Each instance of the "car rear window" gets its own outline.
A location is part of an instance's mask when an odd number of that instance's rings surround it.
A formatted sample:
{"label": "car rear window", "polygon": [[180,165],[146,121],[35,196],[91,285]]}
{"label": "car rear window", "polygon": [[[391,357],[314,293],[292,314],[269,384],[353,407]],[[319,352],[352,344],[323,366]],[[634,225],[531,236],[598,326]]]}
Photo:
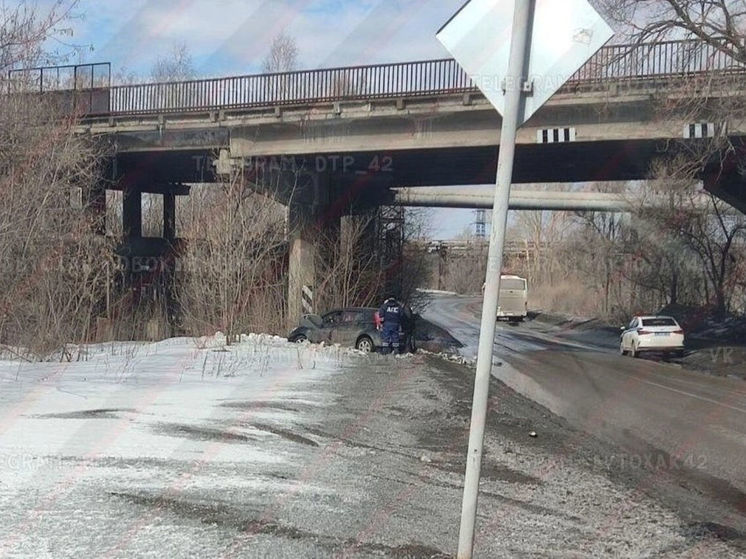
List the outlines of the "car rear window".
{"label": "car rear window", "polygon": [[676,326],[676,322],[671,318],[651,318],[649,319],[643,319],[643,323],[642,326],[650,327],[663,326]]}
{"label": "car rear window", "polygon": [[509,278],[502,278],[500,285],[501,289],[516,290],[525,290],[525,280],[521,279]]}
{"label": "car rear window", "polygon": [[365,320],[364,313],[360,311],[344,311],[342,321],[346,323],[356,323],[361,322]]}

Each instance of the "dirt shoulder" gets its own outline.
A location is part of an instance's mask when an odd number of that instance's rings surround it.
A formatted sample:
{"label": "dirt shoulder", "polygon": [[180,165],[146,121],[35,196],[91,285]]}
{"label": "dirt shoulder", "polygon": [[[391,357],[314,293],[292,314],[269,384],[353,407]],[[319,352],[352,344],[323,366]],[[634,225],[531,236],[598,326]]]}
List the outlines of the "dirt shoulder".
{"label": "dirt shoulder", "polygon": [[[705,557],[737,557],[741,535],[707,523],[706,515],[680,514],[653,495],[662,472],[649,470],[620,451],[568,426],[564,421],[494,380],[492,386],[483,466],[477,538],[478,557],[540,556],[602,556],[635,557],[645,555],[676,557],[691,551]],[[309,436],[323,436],[326,444],[338,445],[338,455],[359,457],[345,464],[346,475],[338,483],[359,495],[357,503],[346,512],[360,528],[353,542],[347,541],[345,549],[362,551],[385,545],[389,556],[422,558],[452,556],[457,539],[474,372],[465,367],[433,357],[387,360],[348,371],[338,379],[339,408],[319,426],[305,429]]]}

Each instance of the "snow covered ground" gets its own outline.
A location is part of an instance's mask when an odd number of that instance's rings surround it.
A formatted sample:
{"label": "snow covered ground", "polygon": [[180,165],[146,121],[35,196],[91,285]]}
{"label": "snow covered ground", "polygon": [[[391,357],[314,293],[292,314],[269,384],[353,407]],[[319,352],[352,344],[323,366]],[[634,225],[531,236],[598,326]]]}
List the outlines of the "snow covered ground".
{"label": "snow covered ground", "polygon": [[[314,493],[314,498],[324,498],[329,491],[306,482],[300,486],[287,480],[244,474],[271,464],[275,472],[294,457],[281,442],[294,441],[292,448],[317,445],[311,438],[295,436],[287,427],[306,419],[309,413],[329,405],[334,392],[315,390],[314,383],[366,358],[353,350],[288,343],[280,338],[250,335],[237,344],[226,347],[223,336],[199,339],[171,339],[158,343],[112,343],[85,347],[80,361],[69,363],[0,362],[0,510],[4,511],[0,531],[0,556],[53,557],[116,553],[117,547],[128,547],[128,531],[158,531],[158,510],[139,519],[122,503],[164,499],[185,492],[203,494],[206,507],[212,497],[228,492],[277,494],[288,490]],[[196,549],[181,549],[178,534],[165,531],[159,535],[164,545],[156,557],[200,555]],[[111,532],[122,534],[112,541]]]}
{"label": "snow covered ground", "polygon": [[[157,343],[119,343],[90,346],[75,363],[0,362],[0,557],[26,558],[139,557],[366,558],[431,559],[451,556],[457,537],[472,380],[468,368],[425,355],[398,357],[360,354],[354,350],[288,343],[280,338],[249,336],[230,347],[220,336],[202,339],[172,339]],[[653,477],[642,467],[631,468],[626,456],[569,426],[494,380],[485,448],[477,546],[481,557],[547,556],[580,557],[698,556],[724,558],[741,556],[727,541],[739,536],[720,532],[696,519],[682,518],[641,491]]]}

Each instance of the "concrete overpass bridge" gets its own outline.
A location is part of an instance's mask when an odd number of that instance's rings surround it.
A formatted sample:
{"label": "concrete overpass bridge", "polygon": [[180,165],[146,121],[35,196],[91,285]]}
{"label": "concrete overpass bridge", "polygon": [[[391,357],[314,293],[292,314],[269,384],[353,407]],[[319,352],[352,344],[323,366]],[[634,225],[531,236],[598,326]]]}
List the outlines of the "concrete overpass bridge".
{"label": "concrete overpass bridge", "polygon": [[[83,114],[79,131],[112,143],[115,153],[104,187],[124,190],[124,227],[133,243],[141,237],[140,197],[144,191],[164,194],[164,224],[174,223],[174,197],[188,193],[188,183],[215,181],[221,175],[240,168],[258,188],[270,191],[280,200],[291,205],[295,235],[291,245],[291,310],[300,309],[300,285],[314,283],[312,225],[329,224],[348,211],[395,201],[395,188],[485,184],[494,181],[501,119],[453,59],[425,61],[150,84],[91,87],[75,92],[74,99]],[[660,106],[670,97],[690,94],[698,78],[726,75],[728,87],[702,90],[716,102],[718,95],[740,95],[745,70],[707,45],[675,41],[632,47],[621,45],[602,48],[519,132],[514,183],[609,181],[645,179],[652,159],[694,145],[723,132],[736,139],[746,137],[746,123],[694,121],[684,112],[661,115]],[[735,165],[701,169],[707,187],[740,209],[746,211],[746,189]],[[173,228],[164,226],[165,236],[174,235]]]}
{"label": "concrete overpass bridge", "polygon": [[[84,125],[86,131],[112,139],[116,147],[120,179],[133,169],[148,165],[154,182],[191,182],[208,179],[213,170],[209,161],[219,151],[225,163],[247,167],[259,174],[280,160],[316,174],[329,175],[334,185],[348,187],[366,178],[366,191],[405,186],[464,185],[490,183],[494,176],[501,119],[452,59],[427,61],[128,86],[107,88],[98,104],[93,104]],[[708,47],[687,42],[668,42],[639,47],[615,46],[603,48],[519,132],[514,182],[529,183],[627,180],[647,178],[650,160],[688,140],[692,143],[725,130],[734,138],[746,135],[742,122],[691,122],[688,114],[660,113],[661,102],[692,86],[692,78],[718,69],[741,77],[741,69]],[[746,209],[746,198],[735,180],[722,180],[712,186]],[[712,91],[707,95],[733,94],[733,90]]]}

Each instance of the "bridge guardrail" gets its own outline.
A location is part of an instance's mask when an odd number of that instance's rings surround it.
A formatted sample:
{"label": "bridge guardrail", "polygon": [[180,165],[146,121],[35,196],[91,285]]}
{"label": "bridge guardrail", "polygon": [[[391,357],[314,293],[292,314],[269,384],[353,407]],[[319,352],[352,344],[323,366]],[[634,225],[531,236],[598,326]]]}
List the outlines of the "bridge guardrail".
{"label": "bridge guardrail", "polygon": [[681,40],[635,45],[610,45],[602,48],[570,79],[569,84],[597,81],[634,80],[657,79],[715,72],[744,71],[744,65],[738,62],[716,47],[699,41]]}
{"label": "bridge guardrail", "polygon": [[306,103],[319,103],[353,99],[373,99],[428,95],[470,90],[475,88],[453,58],[425,61],[312,70],[166,83],[145,84],[133,86],[116,86],[112,88],[112,113],[141,112],[193,111],[221,108],[267,106]]}
{"label": "bridge guardrail", "polygon": [[111,75],[110,62],[14,69],[8,71],[7,89],[10,96],[37,93],[43,95],[45,101],[67,114],[87,115],[108,113],[111,109],[110,93]]}
{"label": "bridge guardrail", "polygon": [[[349,100],[369,100],[476,92],[476,87],[453,58],[422,61],[310,70],[174,82],[119,85],[108,88],[108,107],[102,106],[106,100],[101,88],[92,83],[92,90],[98,90],[98,98],[90,97],[88,116],[194,112],[224,109],[324,103]],[[605,46],[599,50],[564,86],[565,91],[612,82],[632,82],[671,78],[714,72],[744,72],[744,66],[713,46],[697,41],[665,41],[651,44]],[[44,91],[44,75],[43,70],[39,82]]]}

